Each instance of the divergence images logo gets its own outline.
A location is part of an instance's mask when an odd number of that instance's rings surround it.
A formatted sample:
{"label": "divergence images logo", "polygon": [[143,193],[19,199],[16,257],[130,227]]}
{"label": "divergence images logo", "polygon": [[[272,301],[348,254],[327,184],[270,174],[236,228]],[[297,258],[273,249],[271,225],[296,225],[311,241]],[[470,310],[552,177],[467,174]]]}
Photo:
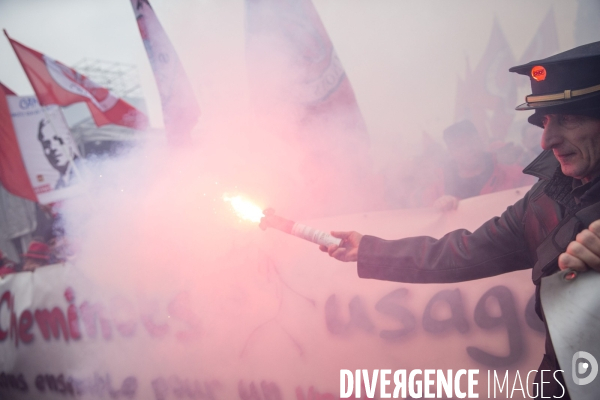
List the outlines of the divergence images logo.
{"label": "divergence images logo", "polygon": [[598,363],[595,357],[590,353],[583,351],[578,351],[573,355],[572,362],[572,374],[574,383],[578,385],[586,385],[592,382],[596,377],[598,373]]}

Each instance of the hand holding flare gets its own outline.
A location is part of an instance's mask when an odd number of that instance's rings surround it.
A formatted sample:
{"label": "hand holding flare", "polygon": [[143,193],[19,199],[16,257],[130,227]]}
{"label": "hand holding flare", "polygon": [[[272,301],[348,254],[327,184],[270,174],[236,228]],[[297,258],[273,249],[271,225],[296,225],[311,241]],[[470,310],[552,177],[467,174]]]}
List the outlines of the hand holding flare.
{"label": "hand holding flare", "polygon": [[341,239],[341,243],[338,245],[333,244],[328,246],[320,245],[319,248],[321,251],[329,253],[330,256],[335,258],[340,261],[347,262],[356,262],[357,260],[359,245],[363,235],[355,231],[332,231],[331,234],[333,237]]}

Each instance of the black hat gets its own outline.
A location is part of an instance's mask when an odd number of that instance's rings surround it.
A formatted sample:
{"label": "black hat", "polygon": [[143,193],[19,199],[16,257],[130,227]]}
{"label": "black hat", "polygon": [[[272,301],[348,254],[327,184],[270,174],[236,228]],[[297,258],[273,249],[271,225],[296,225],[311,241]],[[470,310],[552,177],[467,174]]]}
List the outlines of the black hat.
{"label": "black hat", "polygon": [[600,42],[594,42],[558,54],[541,60],[533,61],[523,65],[512,67],[509,71],[529,76],[533,93],[525,98],[526,102],[515,108],[518,110],[536,110],[536,114],[530,117],[530,122],[536,125],[542,125],[538,120],[541,115],[551,113],[570,113],[600,116]]}

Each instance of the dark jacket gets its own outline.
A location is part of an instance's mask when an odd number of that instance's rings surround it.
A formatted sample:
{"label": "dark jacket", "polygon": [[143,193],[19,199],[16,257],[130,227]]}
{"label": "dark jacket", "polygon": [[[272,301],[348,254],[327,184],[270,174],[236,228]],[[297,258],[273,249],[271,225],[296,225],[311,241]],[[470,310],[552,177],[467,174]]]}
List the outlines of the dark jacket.
{"label": "dark jacket", "polygon": [[[586,196],[573,190],[574,179],[562,174],[557,161],[551,151],[546,151],[535,160],[523,171],[540,179],[526,194],[523,198],[510,207],[499,217],[492,218],[472,233],[463,229],[450,232],[438,240],[430,237],[418,237],[395,240],[385,240],[370,236],[364,236],[358,249],[358,273],[359,277],[411,283],[447,283],[473,280],[533,267],[537,260],[536,250],[545,238],[571,210],[575,210]],[[559,369],[551,343],[547,334],[546,353],[543,364],[545,369]],[[536,290],[536,309],[542,318],[538,290]],[[546,274],[554,273],[558,268],[557,264],[553,269],[547,270]],[[551,388],[543,390],[545,395],[551,393]],[[595,193],[600,184],[595,183],[595,189]],[[563,393],[559,386],[558,394]],[[539,285],[538,279],[534,284]]]}

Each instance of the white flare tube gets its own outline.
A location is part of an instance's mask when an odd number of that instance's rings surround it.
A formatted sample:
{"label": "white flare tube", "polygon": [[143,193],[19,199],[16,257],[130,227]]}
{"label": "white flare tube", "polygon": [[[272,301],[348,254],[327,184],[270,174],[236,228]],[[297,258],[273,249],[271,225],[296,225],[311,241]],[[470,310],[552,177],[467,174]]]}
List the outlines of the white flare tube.
{"label": "white flare tube", "polygon": [[336,238],[329,234],[311,227],[295,222],[291,230],[291,234],[295,236],[326,247],[332,244],[339,246],[343,239]]}

